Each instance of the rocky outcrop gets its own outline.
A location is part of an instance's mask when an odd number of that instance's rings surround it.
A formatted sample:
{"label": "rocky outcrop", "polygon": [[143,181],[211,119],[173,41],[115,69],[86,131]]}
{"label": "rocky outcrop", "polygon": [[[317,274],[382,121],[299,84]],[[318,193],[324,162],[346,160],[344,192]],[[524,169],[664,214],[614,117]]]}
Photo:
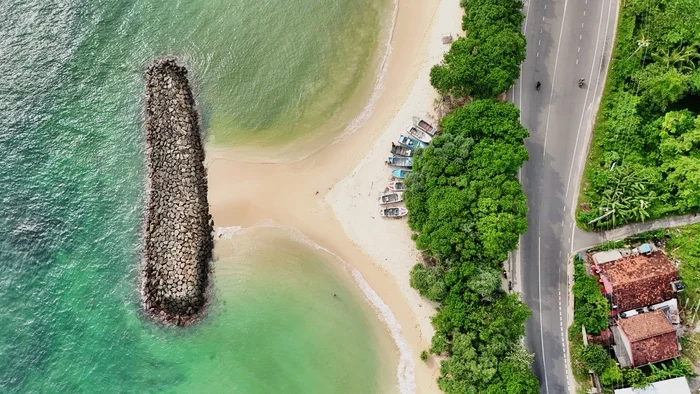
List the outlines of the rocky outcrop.
{"label": "rocky outcrop", "polygon": [[178,325],[185,325],[193,322],[203,310],[213,246],[212,225],[207,198],[207,184],[203,150],[194,100],[187,79],[187,70],[172,59],[163,59],[151,64],[146,73],[146,163],[148,171],[147,197],[144,230],[145,240],[142,269],[142,288],[145,310],[156,319]]}

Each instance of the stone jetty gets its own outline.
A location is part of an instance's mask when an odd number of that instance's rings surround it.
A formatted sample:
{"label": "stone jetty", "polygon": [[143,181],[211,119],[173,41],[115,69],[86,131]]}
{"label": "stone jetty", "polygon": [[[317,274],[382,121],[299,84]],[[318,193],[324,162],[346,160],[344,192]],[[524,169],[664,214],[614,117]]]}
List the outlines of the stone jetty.
{"label": "stone jetty", "polygon": [[148,173],[147,196],[144,229],[144,247],[142,267],[142,290],[145,308],[148,314],[160,321],[177,325],[186,325],[194,321],[204,308],[213,243],[211,218],[208,205],[206,172],[203,162],[204,156],[195,104],[187,79],[187,70],[172,59],[160,59],[151,64],[146,72],[146,162]]}

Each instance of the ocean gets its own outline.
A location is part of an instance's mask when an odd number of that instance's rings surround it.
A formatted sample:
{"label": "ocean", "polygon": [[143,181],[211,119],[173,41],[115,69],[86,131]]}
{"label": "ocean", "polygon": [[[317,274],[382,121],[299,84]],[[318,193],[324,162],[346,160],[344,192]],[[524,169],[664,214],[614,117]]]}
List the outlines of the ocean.
{"label": "ocean", "polygon": [[156,325],[142,314],[138,288],[141,218],[144,200],[143,88],[145,66],[156,57],[175,54],[188,67],[207,141],[214,146],[264,148],[283,145],[311,135],[331,121],[340,129],[353,116],[340,108],[359,97],[358,87],[373,71],[382,23],[391,5],[379,0],[298,0],[290,3],[244,0],[199,2],[124,0],[68,1],[0,0],[0,73],[5,79],[0,91],[0,264],[0,392],[107,392],[366,393],[394,391],[395,349],[388,347],[388,333],[349,275],[338,268],[338,262],[279,232],[246,230],[229,240],[217,240],[217,247],[236,247],[235,253],[214,262],[214,293],[208,314],[201,323],[184,329]]}

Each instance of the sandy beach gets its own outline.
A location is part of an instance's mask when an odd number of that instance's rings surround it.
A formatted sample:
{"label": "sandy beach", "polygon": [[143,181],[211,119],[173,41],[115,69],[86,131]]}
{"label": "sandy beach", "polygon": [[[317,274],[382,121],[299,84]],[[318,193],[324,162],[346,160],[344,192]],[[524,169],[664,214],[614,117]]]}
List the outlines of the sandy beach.
{"label": "sandy beach", "polygon": [[435,309],[409,286],[409,270],[419,260],[406,220],[392,220],[379,218],[377,198],[390,180],[390,168],[384,164],[391,145],[410,123],[412,114],[427,117],[432,110],[437,95],[429,83],[429,70],[449,47],[441,42],[442,34],[459,35],[462,12],[458,1],[443,0],[431,2],[416,0],[400,0],[381,90],[370,115],[350,134],[298,162],[283,164],[265,164],[241,161],[240,157],[219,148],[208,148],[209,200],[216,227],[250,227],[262,222],[293,228],[318,245],[354,267],[389,308],[401,326],[403,336],[410,349],[415,372],[415,393],[439,392],[435,379],[439,371],[439,364],[431,358],[427,363],[419,359],[420,352],[428,348],[433,331],[429,320]]}

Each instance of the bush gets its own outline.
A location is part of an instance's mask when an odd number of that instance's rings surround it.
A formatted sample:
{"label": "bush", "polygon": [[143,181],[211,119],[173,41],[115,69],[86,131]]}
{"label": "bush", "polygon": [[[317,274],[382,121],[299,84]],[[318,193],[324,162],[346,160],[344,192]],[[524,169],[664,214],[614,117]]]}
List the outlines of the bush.
{"label": "bush", "polygon": [[575,311],[574,320],[574,325],[578,330],[583,325],[590,334],[597,334],[608,327],[608,320],[610,312],[610,306],[608,301],[601,292],[599,284],[595,277],[587,275],[585,271],[585,267],[583,262],[575,260],[574,283],[572,290],[574,297],[574,307]]}
{"label": "bush", "polygon": [[423,350],[420,354],[420,359],[423,361],[427,361],[428,356],[428,352],[425,350]]}
{"label": "bush", "polygon": [[607,351],[602,346],[595,344],[591,344],[584,347],[581,353],[580,358],[583,362],[586,368],[587,369],[592,371],[598,375],[602,375],[609,366],[611,359]]}

